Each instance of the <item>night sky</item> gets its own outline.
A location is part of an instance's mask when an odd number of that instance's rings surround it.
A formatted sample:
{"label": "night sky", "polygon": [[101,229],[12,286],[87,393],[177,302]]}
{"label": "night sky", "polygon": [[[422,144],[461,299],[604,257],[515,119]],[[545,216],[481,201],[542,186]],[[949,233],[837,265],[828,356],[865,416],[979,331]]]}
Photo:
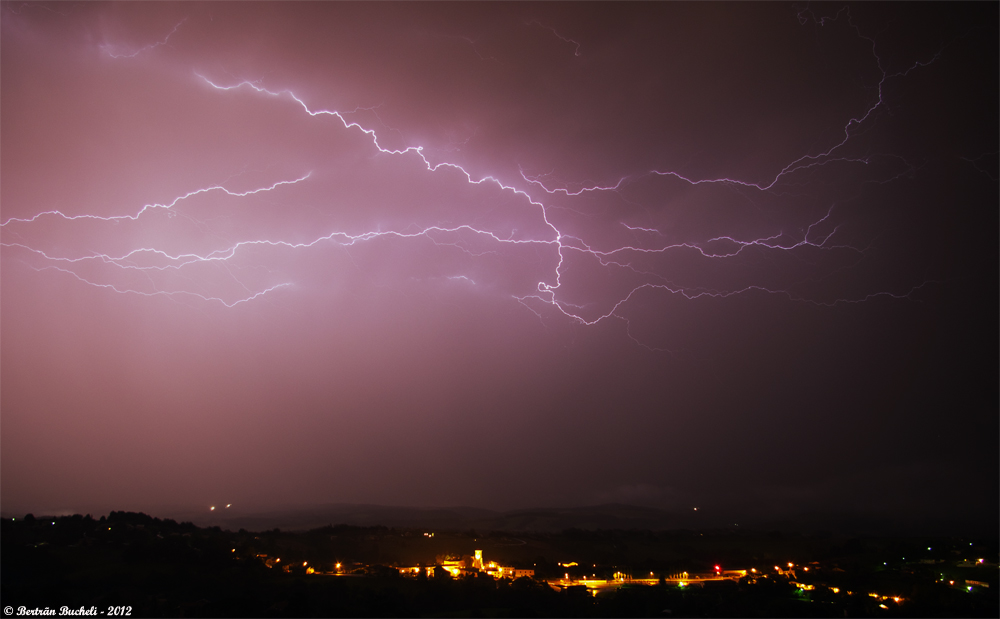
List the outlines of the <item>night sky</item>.
{"label": "night sky", "polygon": [[0,499],[5,512],[159,511],[226,504],[249,511],[328,503],[515,508],[620,503],[762,515],[844,511],[901,520],[998,521],[998,480],[998,3],[753,4],[3,3],[0,100],[2,239]]}

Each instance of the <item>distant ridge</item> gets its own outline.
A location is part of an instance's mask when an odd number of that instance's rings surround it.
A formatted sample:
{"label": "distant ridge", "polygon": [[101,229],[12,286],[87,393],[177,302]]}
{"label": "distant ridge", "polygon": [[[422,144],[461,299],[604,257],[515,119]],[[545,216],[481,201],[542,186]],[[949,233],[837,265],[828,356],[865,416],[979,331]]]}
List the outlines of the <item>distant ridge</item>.
{"label": "distant ridge", "polygon": [[684,528],[702,528],[722,525],[693,513],[685,517],[656,508],[617,504],[567,508],[534,508],[502,512],[470,507],[420,508],[363,504],[325,504],[306,508],[233,515],[197,513],[169,514],[174,519],[191,521],[201,526],[219,526],[229,529],[265,530],[275,528],[291,530],[306,530],[329,525],[378,526],[448,530],[559,532],[568,529],[639,529],[660,530]]}
{"label": "distant ridge", "polygon": [[[780,515],[739,513],[734,509],[725,510],[708,506],[697,509],[666,510],[652,507],[613,503],[590,506],[550,508],[529,508],[503,511],[461,506],[438,508],[422,508],[365,504],[331,503],[311,506],[248,512],[237,507],[213,511],[170,508],[137,510],[158,518],[193,523],[201,527],[219,527],[230,530],[262,531],[277,528],[290,531],[305,531],[330,525],[379,526],[437,531],[516,532],[558,533],[569,529],[594,530],[704,531],[713,530],[778,532],[792,534],[826,534],[856,536],[966,536],[996,540],[1000,533],[988,513],[977,519],[948,518],[911,514],[904,518],[889,513],[800,511]],[[107,514],[98,509],[76,510],[34,510],[35,517],[91,513],[96,517]],[[3,510],[0,514],[6,518],[22,518],[26,511]]]}
{"label": "distant ridge", "polygon": [[671,511],[650,507],[613,503],[591,506],[556,508],[536,508],[499,511],[471,507],[423,508],[361,504],[330,503],[307,507],[249,513],[243,512],[166,511],[155,515],[180,521],[189,521],[201,526],[217,526],[231,530],[261,531],[277,528],[284,530],[309,530],[330,525],[379,526],[447,531],[475,531],[483,533],[492,531],[554,533],[569,529],[600,530],[622,529],[659,531],[676,530],[762,530],[789,533],[823,533],[853,535],[970,535],[995,538],[997,534],[995,523],[912,517],[905,521],[882,514],[806,512],[781,516],[740,516],[714,509]]}
{"label": "distant ridge", "polygon": [[710,523],[692,517],[682,518],[676,514],[655,508],[618,504],[605,504],[589,507],[518,510],[502,514],[481,525],[483,529],[506,530],[560,531],[571,528],[590,530],[599,529],[645,529],[656,530],[685,528],[694,526],[703,527]]}
{"label": "distant ridge", "polygon": [[315,528],[328,525],[344,524],[356,526],[380,526],[414,528],[423,527],[441,529],[467,529],[471,527],[469,523],[496,517],[499,513],[488,510],[465,507],[443,508],[417,508],[363,504],[326,504],[302,509],[275,511],[217,519],[231,528],[243,528],[249,530],[260,530],[278,527],[283,529],[298,530]]}

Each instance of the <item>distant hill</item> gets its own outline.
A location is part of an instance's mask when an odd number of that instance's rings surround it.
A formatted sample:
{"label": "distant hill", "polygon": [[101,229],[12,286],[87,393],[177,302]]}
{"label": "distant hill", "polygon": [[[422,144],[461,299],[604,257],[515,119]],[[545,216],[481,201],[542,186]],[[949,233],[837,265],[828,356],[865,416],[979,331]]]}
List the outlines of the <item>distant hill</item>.
{"label": "distant hill", "polygon": [[606,504],[588,507],[519,510],[501,514],[480,523],[477,528],[488,530],[519,531],[560,531],[571,528],[591,530],[600,529],[639,529],[660,530],[712,526],[711,524],[693,514],[683,516],[655,508],[616,504]]}
{"label": "distant hill", "polygon": [[292,530],[306,530],[332,524],[344,524],[356,526],[378,526],[459,530],[473,528],[475,523],[499,516],[499,512],[467,507],[441,508],[417,508],[360,504],[324,504],[312,507],[286,510],[279,510],[229,516],[222,514],[218,516],[202,512],[197,514],[185,514],[183,519],[200,524],[216,525],[235,530],[240,528],[256,531],[277,528]]}
{"label": "distant hill", "polygon": [[569,508],[535,508],[503,512],[469,507],[419,508],[362,504],[323,504],[314,507],[243,514],[177,512],[165,515],[180,521],[191,521],[202,526],[219,526],[233,530],[244,529],[256,531],[277,528],[291,530],[306,530],[332,524],[418,528],[442,530],[515,531],[556,532],[568,529],[640,529],[659,530],[716,527],[725,525],[694,512],[683,515],[654,508],[619,504]]}
{"label": "distant hill", "polygon": [[995,524],[960,522],[915,518],[905,521],[876,514],[830,513],[798,513],[778,518],[737,516],[711,509],[684,511],[669,511],[651,507],[617,504],[564,508],[539,508],[499,511],[468,507],[424,508],[362,504],[332,504],[250,513],[241,512],[167,511],[158,515],[203,526],[219,526],[225,529],[257,531],[279,528],[283,530],[307,530],[329,525],[378,526],[459,531],[558,532],[570,529],[595,530],[599,529],[668,530],[748,529],[811,533],[824,532],[857,535],[884,535],[957,534],[996,537]]}

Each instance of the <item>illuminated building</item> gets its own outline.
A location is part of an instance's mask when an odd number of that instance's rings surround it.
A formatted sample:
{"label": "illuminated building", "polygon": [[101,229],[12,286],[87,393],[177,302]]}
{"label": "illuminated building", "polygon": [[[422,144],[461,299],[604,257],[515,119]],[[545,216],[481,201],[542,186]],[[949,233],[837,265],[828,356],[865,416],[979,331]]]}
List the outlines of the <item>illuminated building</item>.
{"label": "illuminated building", "polygon": [[494,561],[484,562],[482,550],[476,550],[474,556],[463,559],[453,559],[440,555],[436,558],[435,565],[429,566],[406,566],[396,568],[402,576],[417,577],[423,569],[428,577],[434,577],[439,569],[448,573],[453,577],[481,572],[498,579],[506,578],[513,579],[524,577],[533,578],[535,573],[534,569],[524,569],[500,565]]}

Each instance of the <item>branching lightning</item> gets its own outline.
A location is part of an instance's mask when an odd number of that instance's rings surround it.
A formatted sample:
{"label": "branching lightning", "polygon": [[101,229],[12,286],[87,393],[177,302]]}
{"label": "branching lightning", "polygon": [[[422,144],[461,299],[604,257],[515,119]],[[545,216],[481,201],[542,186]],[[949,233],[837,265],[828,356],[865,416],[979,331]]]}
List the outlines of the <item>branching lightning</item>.
{"label": "branching lightning", "polygon": [[[640,179],[670,178],[693,187],[715,185],[760,195],[776,193],[791,176],[832,164],[867,165],[879,157],[897,157],[909,171],[914,165],[892,154],[842,155],[842,150],[885,104],[883,88],[889,80],[902,78],[939,58],[915,62],[903,71],[888,72],[878,55],[874,39],[863,35],[845,11],[831,19],[840,19],[844,14],[859,37],[871,42],[873,59],[881,75],[872,103],[848,120],[839,139],[815,153],[805,153],[789,162],[764,181],[729,177],[699,178],[673,170],[649,169],[610,183],[559,187],[521,170],[520,178],[505,180],[493,175],[477,177],[459,163],[432,160],[421,145],[387,148],[375,130],[345,117],[347,112],[314,107],[290,89],[273,90],[249,80],[224,83],[197,72],[192,78],[223,96],[250,93],[285,100],[310,117],[335,119],[346,131],[358,131],[369,138],[374,155],[417,158],[430,175],[446,169],[458,173],[468,185],[491,185],[530,206],[546,234],[529,239],[466,223],[436,225],[404,230],[372,230],[353,234],[340,230],[326,230],[303,242],[277,238],[246,238],[206,251],[171,251],[159,246],[144,246],[113,254],[95,250],[85,255],[66,255],[14,238],[49,220],[71,225],[88,221],[99,225],[137,222],[158,212],[170,212],[197,195],[219,193],[236,199],[310,183],[313,172],[304,170],[299,175],[244,191],[233,191],[220,183],[192,189],[164,203],[150,203],[122,215],[70,214],[54,208],[25,218],[10,217],[0,224],[6,237],[0,245],[20,254],[30,269],[63,273],[84,284],[117,293],[187,299],[232,308],[293,287],[291,280],[251,288],[227,270],[245,294],[210,292],[211,284],[185,285],[197,279],[197,274],[158,284],[152,276],[168,273],[178,275],[202,265],[226,267],[236,256],[257,246],[297,251],[323,244],[351,247],[381,238],[404,242],[420,237],[437,244],[452,244],[471,256],[476,254],[461,243],[462,238],[475,237],[499,250],[513,245],[529,245],[551,253],[551,272],[531,290],[512,291],[507,296],[542,318],[548,311],[582,325],[595,325],[611,318],[623,320],[632,338],[628,306],[644,291],[674,295],[684,299],[723,298],[753,292],[784,296],[793,301],[829,306],[845,303],[859,303],[878,297],[905,299],[925,283],[900,292],[876,291],[852,298],[816,299],[795,293],[791,287],[774,287],[756,282],[725,289],[679,283],[664,271],[660,257],[676,254],[693,255],[706,260],[727,262],[752,251],[800,262],[815,252],[837,252],[861,260],[866,249],[838,239],[839,226],[833,223],[834,207],[802,229],[775,229],[763,236],[720,235],[696,241],[670,242],[660,229],[616,221],[613,226],[632,235],[636,243],[606,245],[607,241],[590,239],[554,218],[552,209],[566,209],[565,202],[597,192],[621,192]],[[563,293],[569,278],[575,277],[566,264],[571,258],[589,260],[614,278],[621,274],[629,282],[624,293],[612,298],[594,298],[584,303]],[[101,50],[114,59],[133,58],[166,44],[183,24],[183,19],[162,40],[132,52],[104,44]],[[528,24],[549,30],[564,42],[575,45],[574,56],[580,56],[581,44],[534,20]],[[802,11],[799,22],[827,23],[831,18],[818,18]],[[470,275],[450,273],[444,277],[477,285]],[[184,214],[197,221],[197,213]]]}
{"label": "branching lightning", "polygon": [[271,191],[280,186],[285,185],[296,184],[309,178],[310,172],[296,179],[276,182],[268,186],[242,192],[235,192],[227,189],[221,185],[217,185],[196,189],[175,198],[168,203],[161,204],[159,203],[143,205],[134,215],[100,216],[90,214],[74,215],[68,215],[58,210],[53,210],[41,212],[29,218],[12,218],[0,223],[0,228],[12,222],[29,223],[44,217],[55,216],[67,220],[89,219],[110,222],[125,220],[137,221],[142,214],[153,209],[160,209],[169,210],[182,201],[200,194],[216,191],[220,191],[230,196],[237,197],[244,197],[267,191]]}

